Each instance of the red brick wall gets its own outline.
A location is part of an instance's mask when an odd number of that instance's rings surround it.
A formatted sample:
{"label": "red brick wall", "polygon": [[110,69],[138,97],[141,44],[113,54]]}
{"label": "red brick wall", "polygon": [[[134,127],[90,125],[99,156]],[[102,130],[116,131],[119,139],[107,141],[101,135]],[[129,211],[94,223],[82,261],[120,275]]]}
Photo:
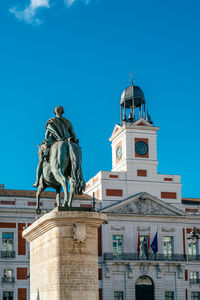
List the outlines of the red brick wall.
{"label": "red brick wall", "polygon": [[186,207],[185,212],[198,212],[198,209],[187,208]]}
{"label": "red brick wall", "polygon": [[164,181],[172,181],[172,178],[164,178]]}
{"label": "red brick wall", "polygon": [[186,251],[185,238],[185,228],[182,229],[183,233],[183,254],[186,255]]}
{"label": "red brick wall", "polygon": [[27,278],[27,268],[17,268],[17,280],[26,280]]}
{"label": "red brick wall", "polygon": [[[36,206],[36,202],[34,201],[29,201],[28,204],[28,206]],[[42,206],[42,202],[40,202],[40,206]]]}
{"label": "red brick wall", "polygon": [[22,233],[24,226],[25,228],[25,223],[18,223],[18,255],[26,255],[26,243],[25,239],[22,238]]}
{"label": "red brick wall", "polygon": [[101,280],[102,280],[102,269],[98,269],[98,279]]}
{"label": "red brick wall", "polygon": [[146,177],[147,175],[147,170],[143,170],[139,169],[137,171],[137,176],[142,176]]}
{"label": "red brick wall", "polygon": [[0,228],[16,228],[16,223],[10,223],[4,222],[0,222]]}
{"label": "red brick wall", "polygon": [[26,294],[26,288],[18,288],[18,300],[26,300],[27,299]]}
{"label": "red brick wall", "polygon": [[185,270],[185,281],[188,281],[188,270]]}
{"label": "red brick wall", "polygon": [[109,175],[109,178],[118,178],[118,175]]}
{"label": "red brick wall", "polygon": [[161,192],[161,198],[168,199],[176,199],[177,198],[177,194],[174,192]]}
{"label": "red brick wall", "polygon": [[100,287],[99,292],[99,300],[102,300],[102,289]]}
{"label": "red brick wall", "polygon": [[188,293],[186,288],[185,291],[185,300],[188,300]]}
{"label": "red brick wall", "polygon": [[93,207],[92,204],[80,204],[80,207],[88,207],[92,208]]}
{"label": "red brick wall", "polygon": [[15,201],[6,201],[2,200],[1,199],[0,204],[5,205],[15,205]]}
{"label": "red brick wall", "polygon": [[106,189],[106,196],[121,196],[119,197],[123,196],[123,190],[119,189]]}

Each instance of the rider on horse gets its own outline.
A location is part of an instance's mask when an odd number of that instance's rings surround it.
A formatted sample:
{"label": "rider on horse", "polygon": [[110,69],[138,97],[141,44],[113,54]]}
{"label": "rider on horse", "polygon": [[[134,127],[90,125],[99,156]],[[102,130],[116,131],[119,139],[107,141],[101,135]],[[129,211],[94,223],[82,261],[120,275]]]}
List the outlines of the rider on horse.
{"label": "rider on horse", "polygon": [[76,136],[75,132],[70,121],[63,117],[64,110],[62,106],[57,106],[54,111],[54,114],[57,116],[52,118],[47,121],[46,126],[45,140],[43,141],[38,153],[39,157],[39,161],[36,174],[36,181],[33,185],[34,187],[38,187],[39,185],[39,181],[42,174],[43,168],[43,163],[45,160],[48,161],[49,153],[52,144],[57,141],[66,141],[64,140],[78,144],[78,140]]}

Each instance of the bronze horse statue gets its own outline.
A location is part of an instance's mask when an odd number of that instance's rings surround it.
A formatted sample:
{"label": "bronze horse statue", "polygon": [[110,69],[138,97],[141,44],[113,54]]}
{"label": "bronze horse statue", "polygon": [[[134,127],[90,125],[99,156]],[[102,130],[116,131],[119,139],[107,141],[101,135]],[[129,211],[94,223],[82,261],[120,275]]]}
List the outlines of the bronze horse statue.
{"label": "bronze horse statue", "polygon": [[[64,197],[63,206],[67,207],[71,207],[74,194],[82,194],[82,192],[85,188],[85,183],[83,179],[81,166],[82,158],[80,146],[75,143],[66,140],[53,142],[49,152],[49,157],[48,161],[43,161],[43,168],[41,177],[40,177],[38,189],[36,193],[36,210],[37,214],[41,214],[40,203],[40,198],[43,191],[48,187],[56,189],[56,198],[57,206],[61,207],[61,189],[63,188],[64,193]],[[70,192],[68,192],[68,180],[70,184]],[[41,146],[37,146],[39,147],[39,152],[41,152]]]}

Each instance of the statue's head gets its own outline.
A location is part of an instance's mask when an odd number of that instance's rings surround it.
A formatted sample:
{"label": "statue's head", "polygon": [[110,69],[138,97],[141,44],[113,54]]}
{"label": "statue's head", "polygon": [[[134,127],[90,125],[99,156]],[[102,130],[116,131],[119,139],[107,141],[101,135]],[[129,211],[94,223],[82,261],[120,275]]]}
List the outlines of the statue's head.
{"label": "statue's head", "polygon": [[57,115],[62,115],[64,112],[64,108],[61,106],[56,106],[54,110],[54,114]]}

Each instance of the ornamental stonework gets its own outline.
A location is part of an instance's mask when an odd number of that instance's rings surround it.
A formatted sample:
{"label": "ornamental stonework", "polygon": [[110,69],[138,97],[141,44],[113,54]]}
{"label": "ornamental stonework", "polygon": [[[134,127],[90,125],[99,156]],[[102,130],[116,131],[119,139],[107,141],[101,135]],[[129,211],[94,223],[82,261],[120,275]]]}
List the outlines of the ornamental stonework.
{"label": "ornamental stonework", "polygon": [[121,207],[116,208],[111,211],[112,213],[123,214],[132,214],[151,215],[166,215],[173,216],[177,215],[176,213],[169,209],[149,199],[138,199],[133,201],[120,206]]}

